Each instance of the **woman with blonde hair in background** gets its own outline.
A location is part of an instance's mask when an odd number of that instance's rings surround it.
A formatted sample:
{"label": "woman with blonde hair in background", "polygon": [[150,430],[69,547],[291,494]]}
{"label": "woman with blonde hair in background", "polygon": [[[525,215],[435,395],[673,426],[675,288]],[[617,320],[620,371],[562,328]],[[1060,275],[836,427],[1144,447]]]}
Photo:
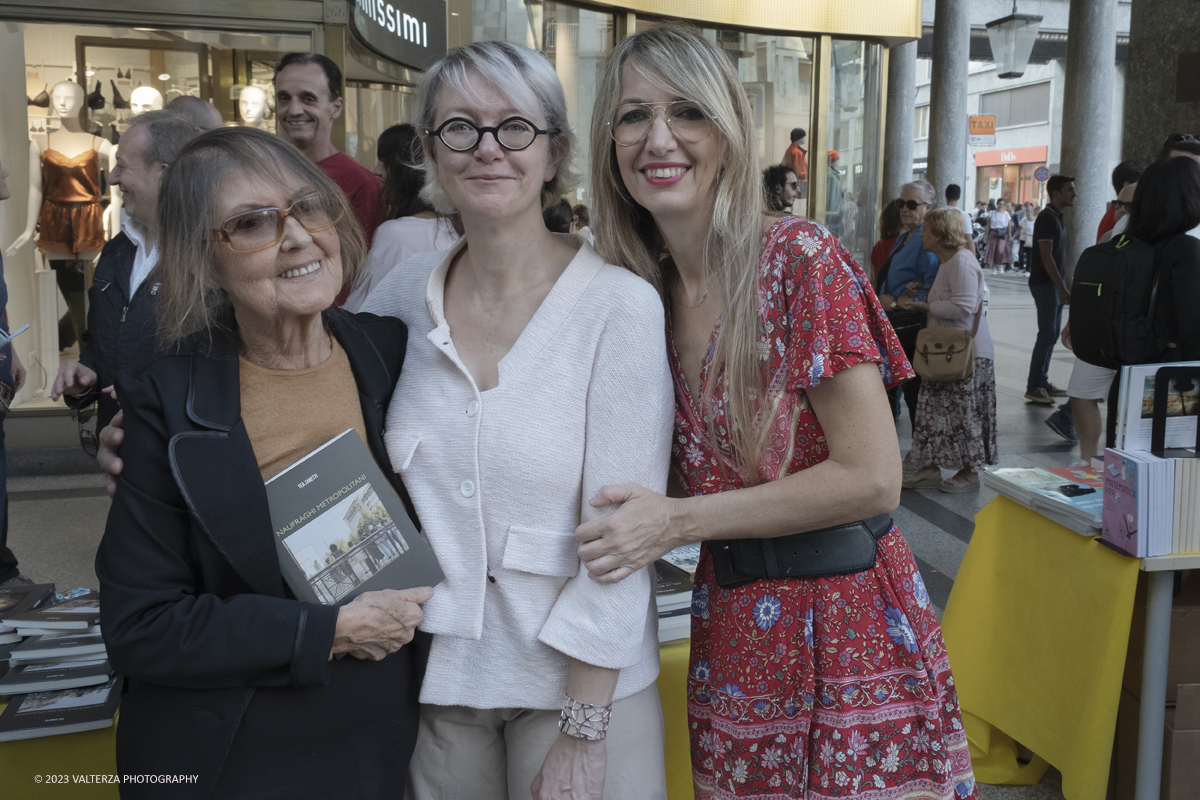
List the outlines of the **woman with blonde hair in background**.
{"label": "woman with blonde hair in background", "polygon": [[[703,542],[693,595],[691,656],[687,698],[696,797],[975,797],[974,779],[945,648],[932,604],[903,536],[890,521],[900,493],[900,456],[885,388],[912,374],[863,269],[829,231],[808,219],[768,216],[757,163],[752,114],[739,76],[727,55],[693,29],[672,23],[622,39],[609,60],[596,98],[591,135],[593,218],[603,256],[627,266],[659,289],[667,312],[668,353],[675,385],[676,409],[672,464],[686,498],[668,497],[635,484],[608,486],[589,499],[593,507],[621,506],[610,515],[578,527],[579,553],[595,582],[617,584],[677,546]],[[836,540],[858,548],[853,559],[830,559],[805,548],[814,540]]]}
{"label": "woman with blonde hair in background", "polygon": [[[982,268],[967,246],[966,236],[962,233],[961,216],[956,209],[940,209],[927,213],[922,237],[925,248],[938,256],[941,265],[925,302],[906,295],[897,299],[902,307],[927,312],[927,328],[957,327],[974,332],[975,360],[971,376],[959,381],[922,381],[918,402],[918,422],[914,430],[912,452],[918,471],[904,479],[905,488],[936,489],[953,494],[979,489],[978,469],[998,462],[994,349],[983,307],[984,277]],[[949,480],[942,480],[941,469],[957,470]]]}

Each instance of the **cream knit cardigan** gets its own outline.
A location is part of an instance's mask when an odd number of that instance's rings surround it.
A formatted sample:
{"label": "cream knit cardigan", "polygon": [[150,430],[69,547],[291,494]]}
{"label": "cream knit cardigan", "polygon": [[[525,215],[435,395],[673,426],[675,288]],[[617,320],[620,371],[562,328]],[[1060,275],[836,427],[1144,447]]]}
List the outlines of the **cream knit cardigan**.
{"label": "cream knit cardigan", "polygon": [[578,557],[574,529],[611,511],[594,509],[585,502],[606,484],[637,482],[662,493],[667,482],[674,403],[666,354],[663,305],[653,287],[626,270],[606,263],[579,237],[570,238],[580,248],[498,368],[499,386],[481,393],[457,355],[442,308],[447,268],[466,240],[447,251],[418,254],[396,266],[371,294],[361,310],[401,318],[409,328],[406,360],[388,411],[385,440],[393,468],[402,476],[422,525],[446,576],[424,608],[422,629],[434,634],[421,702],[482,708],[560,708],[565,692],[569,656],[594,665],[621,670],[615,698],[627,697],[651,684],[658,675],[657,615],[654,608],[652,567],[612,586],[590,580]]}

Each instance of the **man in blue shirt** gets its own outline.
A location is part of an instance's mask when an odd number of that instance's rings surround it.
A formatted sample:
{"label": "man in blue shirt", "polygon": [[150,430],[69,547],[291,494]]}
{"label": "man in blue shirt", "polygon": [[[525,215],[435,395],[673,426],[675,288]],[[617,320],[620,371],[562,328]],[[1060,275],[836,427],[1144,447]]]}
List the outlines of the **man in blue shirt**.
{"label": "man in blue shirt", "polygon": [[[925,180],[904,184],[897,202],[904,230],[899,236],[888,259],[880,269],[877,279],[877,292],[907,357],[911,360],[914,354],[917,334],[925,325],[926,315],[921,312],[904,310],[899,307],[897,298],[906,294],[910,284],[921,284],[916,299],[924,300],[935,279],[940,263],[937,257],[924,249],[921,236],[925,214],[932,206],[935,196],[933,187]],[[899,417],[899,398],[902,391],[914,427],[921,378],[915,377],[888,393],[893,405],[893,413]]]}

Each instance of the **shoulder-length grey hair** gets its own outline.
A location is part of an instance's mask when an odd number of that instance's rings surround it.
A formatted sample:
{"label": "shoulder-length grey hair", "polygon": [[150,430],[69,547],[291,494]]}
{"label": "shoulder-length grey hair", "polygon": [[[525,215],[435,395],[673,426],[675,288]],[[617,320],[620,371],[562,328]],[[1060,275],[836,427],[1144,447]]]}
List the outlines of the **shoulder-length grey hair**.
{"label": "shoulder-length grey hair", "polygon": [[621,176],[609,125],[621,101],[623,71],[627,66],[671,95],[694,102],[711,118],[714,137],[721,142],[721,162],[708,199],[711,220],[703,248],[706,283],[720,287],[726,305],[714,355],[702,393],[704,408],[710,408],[718,377],[723,374],[729,397],[728,411],[736,459],[747,483],[755,483],[764,434],[757,424],[758,405],[765,392],[758,353],[759,325],[758,266],[767,207],[759,168],[751,108],[740,78],[729,57],[693,27],[669,22],[624,38],[611,53],[598,88],[591,129],[592,225],[599,253],[609,262],[625,266],[666,294],[670,264],[664,242],[650,213],[633,200]]}
{"label": "shoulder-length grey hair", "polygon": [[537,109],[545,119],[549,137],[549,154],[560,162],[555,176],[542,187],[542,208],[552,205],[578,182],[578,177],[573,171],[572,162],[577,140],[568,123],[565,96],[556,72],[543,55],[529,48],[502,41],[484,41],[469,44],[454,50],[434,64],[425,75],[420,89],[418,129],[425,136],[430,157],[421,164],[426,176],[421,198],[441,214],[454,214],[458,211],[436,179],[436,138],[428,134],[442,121],[434,118],[443,87],[450,86],[469,99],[477,99],[467,80],[471,74],[479,77],[518,108]]}
{"label": "shoulder-length grey hair", "polygon": [[339,238],[343,281],[352,282],[366,254],[365,236],[342,190],[294,146],[269,133],[246,127],[214,129],[195,138],[165,172],[160,189],[157,212],[159,224],[159,273],[158,314],[160,343],[166,348],[193,334],[212,335],[230,309],[228,298],[215,282],[216,249],[228,247],[214,234],[223,221],[220,205],[227,177],[236,174],[283,186],[310,187],[326,201]]}

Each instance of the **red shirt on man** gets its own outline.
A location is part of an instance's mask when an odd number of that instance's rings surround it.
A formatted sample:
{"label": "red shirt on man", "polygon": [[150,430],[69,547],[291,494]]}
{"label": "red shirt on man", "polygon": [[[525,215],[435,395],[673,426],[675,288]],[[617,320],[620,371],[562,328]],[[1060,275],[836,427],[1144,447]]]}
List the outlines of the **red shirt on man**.
{"label": "red shirt on man", "polygon": [[[318,167],[336,184],[341,188],[347,197],[351,207],[365,234],[367,245],[370,246],[375,230],[384,220],[386,209],[381,196],[381,183],[373,173],[343,153],[339,152],[316,163]],[[335,299],[334,304],[340,307],[348,297],[351,289],[350,283],[346,283]]]}
{"label": "red shirt on man", "polygon": [[796,175],[798,180],[807,182],[808,170],[806,158],[806,151],[796,142],[792,142],[787,149],[780,165],[790,168]]}

